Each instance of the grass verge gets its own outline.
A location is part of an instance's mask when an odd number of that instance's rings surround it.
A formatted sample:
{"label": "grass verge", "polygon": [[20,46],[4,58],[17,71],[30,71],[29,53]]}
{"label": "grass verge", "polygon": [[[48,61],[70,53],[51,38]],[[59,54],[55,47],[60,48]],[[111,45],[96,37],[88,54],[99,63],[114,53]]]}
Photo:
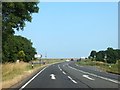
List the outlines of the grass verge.
{"label": "grass verge", "polygon": [[120,76],[120,69],[119,71],[120,67],[120,60],[117,60],[119,61],[115,64],[110,64],[102,62],[96,61],[92,61],[89,59],[86,60],[82,60],[76,63],[79,65],[86,66],[86,65],[89,66],[95,66],[100,69],[104,71],[116,74],[119,74]]}
{"label": "grass verge", "polygon": [[39,69],[43,68],[44,67],[49,65],[50,64],[58,63],[59,62],[63,62],[60,60],[49,60],[49,61],[48,63],[45,59],[44,61],[47,63],[43,65],[44,64],[34,64],[34,68],[33,69],[30,63],[21,62],[19,63],[10,63],[2,64],[2,82],[1,81],[0,84],[2,83],[2,89],[3,88],[9,88],[15,84],[21,81],[32,74],[33,73]]}

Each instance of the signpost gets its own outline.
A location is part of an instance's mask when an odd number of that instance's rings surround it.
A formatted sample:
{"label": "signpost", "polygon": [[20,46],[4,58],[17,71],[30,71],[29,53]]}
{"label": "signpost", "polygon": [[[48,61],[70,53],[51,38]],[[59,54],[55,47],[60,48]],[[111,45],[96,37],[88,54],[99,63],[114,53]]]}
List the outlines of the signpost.
{"label": "signpost", "polygon": [[41,61],[42,55],[43,54],[35,54],[35,56],[34,57],[38,59],[39,61],[40,59],[39,63],[42,64],[42,59]]}

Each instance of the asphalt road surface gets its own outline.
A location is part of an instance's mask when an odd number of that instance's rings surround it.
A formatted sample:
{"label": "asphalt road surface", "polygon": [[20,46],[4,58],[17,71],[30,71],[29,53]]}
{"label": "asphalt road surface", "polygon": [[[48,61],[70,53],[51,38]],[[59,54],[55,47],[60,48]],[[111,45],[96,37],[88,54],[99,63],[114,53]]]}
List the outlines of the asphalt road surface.
{"label": "asphalt road surface", "polygon": [[88,89],[93,90],[95,88],[118,88],[120,83],[120,81],[118,79],[119,75],[112,74],[104,72],[94,67],[86,66],[79,66],[75,64],[75,61],[70,61],[68,62],[64,62],[52,65],[49,66],[43,69],[38,73],[31,79],[22,85],[19,90],[21,90],[27,88],[90,88]]}

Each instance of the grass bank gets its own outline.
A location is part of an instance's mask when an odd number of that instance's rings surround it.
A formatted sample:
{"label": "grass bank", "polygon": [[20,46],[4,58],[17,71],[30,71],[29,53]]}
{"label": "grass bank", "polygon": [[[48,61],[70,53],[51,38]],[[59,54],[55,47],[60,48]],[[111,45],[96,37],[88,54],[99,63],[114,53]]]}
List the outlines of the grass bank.
{"label": "grass bank", "polygon": [[79,65],[86,66],[86,65],[89,66],[95,66],[100,69],[104,71],[116,74],[119,74],[120,76],[120,69],[119,71],[120,67],[120,60],[117,60],[119,61],[115,64],[110,64],[102,62],[96,61],[92,61],[89,59],[85,59],[87,60],[82,60],[76,63]]}
{"label": "grass bank", "polygon": [[47,63],[43,65],[44,64],[34,64],[34,68],[33,69],[30,63],[21,62],[19,63],[10,63],[2,64],[2,88],[8,88],[21,81],[36,71],[37,71],[37,70],[49,65],[50,64],[58,63],[59,62],[63,62],[60,60],[52,60],[52,59],[47,62],[48,60],[43,59],[45,60],[43,61]]}

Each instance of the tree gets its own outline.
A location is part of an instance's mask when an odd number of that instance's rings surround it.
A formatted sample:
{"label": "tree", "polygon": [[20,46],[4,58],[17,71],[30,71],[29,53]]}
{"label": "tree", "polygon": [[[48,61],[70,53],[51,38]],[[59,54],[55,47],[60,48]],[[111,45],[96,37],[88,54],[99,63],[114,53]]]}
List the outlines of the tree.
{"label": "tree", "polygon": [[[2,59],[3,61],[1,62],[13,62],[18,58],[17,53],[22,50],[24,51],[25,55],[25,61],[27,61],[31,60],[31,59],[35,53],[36,53],[35,48],[32,47],[32,43],[28,40],[25,38],[18,36],[14,36],[15,30],[23,30],[25,26],[25,22],[31,22],[32,20],[32,14],[34,13],[38,13],[39,9],[38,5],[37,7],[38,2],[2,2],[2,51],[3,49],[2,55]],[[30,54],[27,53],[29,50]],[[26,45],[27,43],[28,45],[28,46]]]}
{"label": "tree", "polygon": [[119,56],[117,51],[112,48],[108,47],[110,48],[107,48],[106,53],[107,51],[107,59],[108,57],[107,62],[110,63],[116,63],[116,62],[118,58],[117,57]]}
{"label": "tree", "polygon": [[99,51],[98,53],[97,51],[96,57],[96,61],[103,61],[104,62],[105,51]]}
{"label": "tree", "polygon": [[25,23],[26,21],[31,22],[32,18],[32,13],[38,13],[39,9],[37,5],[39,3],[37,2],[26,2],[28,3],[24,2],[3,2],[2,5],[2,27],[3,35],[15,34],[14,33],[15,28],[17,30],[23,30],[24,26],[25,28]]}
{"label": "tree", "polygon": [[90,57],[94,58],[95,57],[97,52],[95,50],[91,51],[90,56]]}
{"label": "tree", "polygon": [[22,50],[18,52],[18,57],[22,62],[24,60],[25,56],[25,54],[23,50]]}
{"label": "tree", "polygon": [[34,47],[32,47],[32,42],[26,38],[21,36],[14,36],[13,35],[9,36],[9,37],[5,43],[5,45],[3,47],[3,53],[2,51],[3,55],[2,53],[3,64],[5,62],[14,62],[18,59],[20,59],[20,55],[18,55],[18,52],[22,51],[20,50],[24,51],[25,56],[24,57],[23,61],[27,62],[31,60],[32,60],[32,59],[36,53],[36,51]]}
{"label": "tree", "polygon": [[116,61],[120,59],[120,49],[114,49],[110,47],[108,47],[107,50],[103,51],[95,52],[97,51],[91,51],[90,56],[88,56],[94,58],[95,54],[96,56],[96,61],[100,61],[110,63],[116,63]]}

